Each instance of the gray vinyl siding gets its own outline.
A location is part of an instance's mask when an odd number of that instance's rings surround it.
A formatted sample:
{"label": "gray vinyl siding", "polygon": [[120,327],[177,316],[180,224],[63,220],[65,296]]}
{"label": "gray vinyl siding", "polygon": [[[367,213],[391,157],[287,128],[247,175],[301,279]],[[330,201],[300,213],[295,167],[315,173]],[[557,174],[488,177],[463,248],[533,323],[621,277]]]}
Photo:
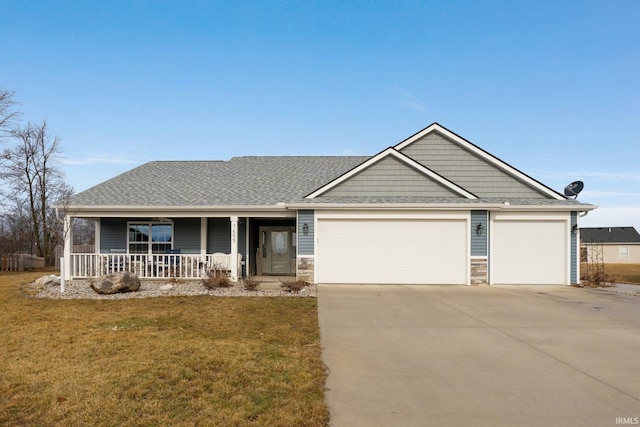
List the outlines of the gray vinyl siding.
{"label": "gray vinyl siding", "polygon": [[[178,218],[173,221],[174,227],[173,233],[174,239],[173,247],[180,250],[184,254],[195,254],[200,253],[200,228],[201,222],[200,218]],[[100,252],[107,253],[112,249],[127,249],[127,218],[103,218],[100,223],[101,235]],[[229,218],[210,218],[208,222],[207,253],[221,252],[230,254],[231,248],[230,236],[231,224]],[[240,218],[238,225],[238,250],[246,259],[246,218]],[[149,220],[140,220],[141,223]]]}
{"label": "gray vinyl siding", "polygon": [[200,218],[180,218],[174,220],[174,241],[173,245],[174,249],[180,249],[182,254],[196,254],[200,253],[200,234],[201,222]]}
{"label": "gray vinyl siding", "polygon": [[[297,230],[298,248],[298,255],[314,255],[314,210],[298,210],[298,226]],[[305,222],[309,228],[309,232],[307,236],[304,236],[302,229]]]}
{"label": "gray vinyl siding", "polygon": [[571,212],[571,217],[570,224],[571,222],[570,232],[571,240],[570,261],[570,284],[578,284],[577,269],[578,258],[577,255],[577,232],[573,233],[573,228],[577,223],[577,212]]}
{"label": "gray vinyl siding", "polygon": [[322,196],[358,196],[362,197],[405,196],[450,197],[462,197],[461,195],[437,182],[406,164],[393,157],[386,157],[328,191]]}
{"label": "gray vinyl siding", "polygon": [[481,198],[500,197],[535,198],[543,199],[548,197],[521,181],[508,174],[479,157],[456,144],[437,132],[433,132],[403,148],[401,152]]}
{"label": "gray vinyl siding", "polygon": [[[487,211],[471,211],[471,222],[470,226],[471,230],[471,256],[488,256],[488,245],[489,225]],[[480,236],[476,231],[478,224],[482,224],[483,230]]]}
{"label": "gray vinyl siding", "polygon": [[[229,254],[231,251],[231,223],[229,218],[209,218],[207,229],[207,254],[219,252]],[[246,233],[246,218],[243,217],[238,219],[238,253],[242,254],[245,264],[243,267],[243,275],[246,271],[247,252]]]}
{"label": "gray vinyl siding", "polygon": [[230,253],[231,249],[231,240],[230,242],[231,227],[230,218],[208,218],[207,237],[207,252],[208,254],[219,252],[226,253]]}
{"label": "gray vinyl siding", "polygon": [[127,219],[121,218],[102,218],[100,222],[100,247],[99,249],[100,253],[108,253],[113,249],[119,249],[117,250],[127,249]]}

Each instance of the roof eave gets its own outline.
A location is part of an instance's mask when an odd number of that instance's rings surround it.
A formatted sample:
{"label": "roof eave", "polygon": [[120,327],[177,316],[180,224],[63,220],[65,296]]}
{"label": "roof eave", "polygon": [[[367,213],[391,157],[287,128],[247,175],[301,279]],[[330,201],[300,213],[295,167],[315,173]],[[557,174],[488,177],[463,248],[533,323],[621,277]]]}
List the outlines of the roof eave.
{"label": "roof eave", "polygon": [[286,208],[293,209],[315,209],[319,210],[326,209],[372,210],[412,210],[419,209],[442,210],[488,210],[495,211],[499,210],[512,211],[560,211],[564,212],[577,211],[583,212],[590,211],[599,207],[595,205],[514,205],[502,203],[289,203]]}
{"label": "roof eave", "polygon": [[150,216],[193,217],[194,215],[206,217],[216,213],[225,213],[230,214],[251,212],[290,215],[286,203],[282,202],[275,205],[212,205],[164,206],[124,206],[102,205],[73,205],[65,206],[63,210],[69,215],[80,217],[115,217],[138,216]]}

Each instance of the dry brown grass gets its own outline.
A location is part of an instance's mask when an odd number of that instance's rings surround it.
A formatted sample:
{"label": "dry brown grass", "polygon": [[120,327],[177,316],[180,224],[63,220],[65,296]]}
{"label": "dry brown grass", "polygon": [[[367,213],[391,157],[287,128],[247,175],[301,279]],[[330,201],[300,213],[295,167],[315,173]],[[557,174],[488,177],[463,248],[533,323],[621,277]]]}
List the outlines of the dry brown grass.
{"label": "dry brown grass", "polygon": [[245,426],[325,426],[329,420],[323,394],[325,373],[320,354],[316,300],[304,298],[219,298],[206,296],[116,300],[42,300],[30,298],[21,293],[20,285],[38,278],[42,273],[0,273],[0,425],[91,426]]}
{"label": "dry brown grass", "polygon": [[605,264],[605,274],[612,277],[615,282],[620,283],[640,284],[640,264],[620,264]]}

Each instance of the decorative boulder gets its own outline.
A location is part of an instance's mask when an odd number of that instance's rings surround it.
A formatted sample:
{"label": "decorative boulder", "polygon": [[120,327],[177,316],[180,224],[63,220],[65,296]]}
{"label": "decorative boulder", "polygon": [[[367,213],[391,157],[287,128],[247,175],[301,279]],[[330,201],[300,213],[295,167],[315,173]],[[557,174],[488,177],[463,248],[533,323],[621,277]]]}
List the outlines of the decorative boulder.
{"label": "decorative boulder", "polygon": [[128,272],[115,272],[94,280],[90,284],[91,288],[98,294],[112,294],[124,292],[134,292],[139,290],[140,286],[140,279],[135,275]]}
{"label": "decorative boulder", "polygon": [[52,286],[59,286],[60,284],[60,278],[59,276],[51,275],[46,275],[48,276],[43,276],[35,280],[35,285],[39,287]]}

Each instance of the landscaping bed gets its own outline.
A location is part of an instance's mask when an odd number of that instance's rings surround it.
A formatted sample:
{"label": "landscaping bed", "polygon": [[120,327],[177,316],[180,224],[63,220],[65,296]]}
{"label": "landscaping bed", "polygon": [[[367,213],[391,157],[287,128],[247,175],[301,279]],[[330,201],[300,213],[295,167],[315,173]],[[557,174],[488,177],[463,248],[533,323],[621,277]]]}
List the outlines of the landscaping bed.
{"label": "landscaping bed", "polygon": [[61,292],[60,285],[38,286],[33,281],[23,286],[24,294],[37,298],[64,299],[92,299],[105,300],[175,296],[193,296],[204,295],[224,297],[316,297],[316,286],[312,285],[303,289],[297,293],[288,291],[279,286],[260,286],[255,290],[246,290],[242,282],[232,283],[230,287],[208,288],[200,281],[185,282],[179,281],[174,282],[166,281],[161,282],[155,281],[142,281],[138,291],[104,295],[96,293],[90,286],[90,281],[74,281],[65,283],[65,293]]}

